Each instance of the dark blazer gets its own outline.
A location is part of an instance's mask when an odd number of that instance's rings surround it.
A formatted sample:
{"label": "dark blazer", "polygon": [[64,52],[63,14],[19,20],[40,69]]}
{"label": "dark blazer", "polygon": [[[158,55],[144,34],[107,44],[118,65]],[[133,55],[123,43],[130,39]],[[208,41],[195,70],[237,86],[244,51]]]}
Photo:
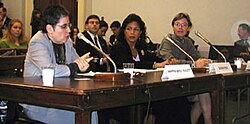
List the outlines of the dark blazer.
{"label": "dark blazer", "polygon": [[[99,71],[103,72],[108,70],[107,69],[106,65],[100,65],[100,58],[104,57],[96,50],[91,46],[81,39],[77,38],[76,41],[75,47],[76,51],[77,52],[79,56],[81,56],[89,52],[90,52],[90,56],[94,56],[92,57],[97,58],[97,60],[95,59],[96,60],[91,62],[93,63],[90,63],[90,69],[93,71]],[[99,42],[104,53],[108,54],[108,48],[105,40],[100,36],[98,36]],[[83,34],[83,35],[93,43],[94,43],[94,42],[91,37],[88,33],[89,32],[85,31],[81,33]]]}
{"label": "dark blazer", "polygon": [[134,67],[136,68],[147,69],[152,69],[154,62],[164,61],[161,59],[156,57],[156,55],[152,53],[148,50],[146,42],[145,44],[136,44],[136,48],[138,52],[140,60],[141,61],[135,62],[133,59],[132,53],[129,46],[127,42],[119,42],[119,41],[115,43],[111,49],[110,56],[116,64],[116,65],[118,69],[122,69],[123,67],[123,63],[135,63]]}
{"label": "dark blazer", "polygon": [[245,41],[243,40],[239,40],[234,43],[233,56],[236,57],[240,57],[244,59],[246,61],[250,59],[250,55],[245,55],[241,55],[241,53],[249,53],[250,54],[250,52],[248,48],[249,48],[249,44]]}
{"label": "dark blazer", "polygon": [[116,39],[116,37],[113,33],[113,35],[111,35],[109,39],[111,44],[113,45]]}
{"label": "dark blazer", "polygon": [[6,16],[6,19],[2,27],[2,29],[6,29],[11,20],[10,18]]}

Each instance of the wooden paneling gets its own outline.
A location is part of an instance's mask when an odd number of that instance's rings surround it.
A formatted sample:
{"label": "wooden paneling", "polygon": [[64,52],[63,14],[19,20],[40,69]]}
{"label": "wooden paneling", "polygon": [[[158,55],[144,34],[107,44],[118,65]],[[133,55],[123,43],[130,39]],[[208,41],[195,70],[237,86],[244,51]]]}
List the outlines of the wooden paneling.
{"label": "wooden paneling", "polygon": [[78,12],[77,14],[78,5],[77,0],[34,0],[34,8],[38,8],[43,11],[46,7],[50,5],[54,5],[58,4],[62,5],[69,11],[70,15],[70,20],[72,24],[72,25],[76,25],[77,27],[77,16]]}

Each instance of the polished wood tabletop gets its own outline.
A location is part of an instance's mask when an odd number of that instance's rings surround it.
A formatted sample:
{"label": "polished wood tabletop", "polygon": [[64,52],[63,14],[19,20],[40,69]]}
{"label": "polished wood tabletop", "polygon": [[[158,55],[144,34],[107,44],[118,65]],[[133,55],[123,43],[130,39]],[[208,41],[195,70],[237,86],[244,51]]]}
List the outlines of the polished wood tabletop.
{"label": "polished wood tabletop", "polygon": [[[41,106],[51,107],[60,109],[64,109],[76,112],[76,123],[90,123],[90,112],[94,110],[124,106],[149,102],[149,93],[150,95],[150,101],[156,101],[181,96],[186,96],[206,92],[215,91],[215,96],[220,95],[216,90],[221,88],[221,83],[222,75],[203,73],[198,73],[194,75],[196,76],[191,78],[163,81],[161,78],[162,72],[150,72],[152,73],[141,74],[137,74],[134,78],[130,79],[129,77],[110,78],[100,78],[96,77],[92,78],[88,77],[80,78],[70,78],[66,77],[62,78],[54,78],[54,82],[52,87],[48,86],[44,86],[41,77],[18,78],[0,77],[0,98],[13,101]],[[215,120],[219,121],[219,108],[216,108],[215,113]],[[219,103],[219,97],[215,97],[213,100],[215,108]]]}

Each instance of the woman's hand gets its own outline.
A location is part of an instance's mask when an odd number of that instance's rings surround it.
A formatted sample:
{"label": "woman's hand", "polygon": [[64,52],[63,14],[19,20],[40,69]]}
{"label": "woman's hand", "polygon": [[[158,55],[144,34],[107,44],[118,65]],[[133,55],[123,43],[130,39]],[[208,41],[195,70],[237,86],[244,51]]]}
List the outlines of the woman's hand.
{"label": "woman's hand", "polygon": [[199,68],[200,67],[204,67],[208,65],[208,63],[212,63],[212,60],[210,59],[198,59],[197,61],[196,59],[195,65],[197,66],[194,66]]}
{"label": "woman's hand", "polygon": [[91,53],[87,53],[82,56],[76,59],[74,62],[77,64],[80,71],[83,72],[87,70],[89,66],[89,62],[94,58],[89,56],[90,54]]}
{"label": "woman's hand", "polygon": [[179,64],[179,61],[175,58],[171,58],[173,59],[169,59],[164,61],[160,63],[155,63],[153,67],[154,68],[164,68],[165,65],[174,64]]}

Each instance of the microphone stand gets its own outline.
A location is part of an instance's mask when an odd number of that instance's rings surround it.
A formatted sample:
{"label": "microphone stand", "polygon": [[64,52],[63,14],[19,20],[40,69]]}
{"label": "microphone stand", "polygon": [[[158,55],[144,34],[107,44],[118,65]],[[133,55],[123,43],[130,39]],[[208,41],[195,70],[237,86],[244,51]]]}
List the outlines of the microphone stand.
{"label": "microphone stand", "polygon": [[114,73],[117,73],[117,69],[116,65],[112,59],[105,53],[101,50],[95,45],[85,37],[82,33],[78,33],[78,37],[83,40],[90,45],[105,57],[111,62],[114,68]]}
{"label": "microphone stand", "polygon": [[202,33],[200,33],[197,31],[196,30],[195,34],[204,41],[218,53],[220,54],[220,57],[221,55],[224,60],[224,62],[228,62],[227,61],[224,55],[215,47],[204,37],[200,34]]}
{"label": "microphone stand", "polygon": [[167,36],[166,37],[167,41],[168,40],[175,46],[185,54],[192,62],[192,67],[195,67],[195,62],[193,58],[185,51],[178,45],[170,38]]}

